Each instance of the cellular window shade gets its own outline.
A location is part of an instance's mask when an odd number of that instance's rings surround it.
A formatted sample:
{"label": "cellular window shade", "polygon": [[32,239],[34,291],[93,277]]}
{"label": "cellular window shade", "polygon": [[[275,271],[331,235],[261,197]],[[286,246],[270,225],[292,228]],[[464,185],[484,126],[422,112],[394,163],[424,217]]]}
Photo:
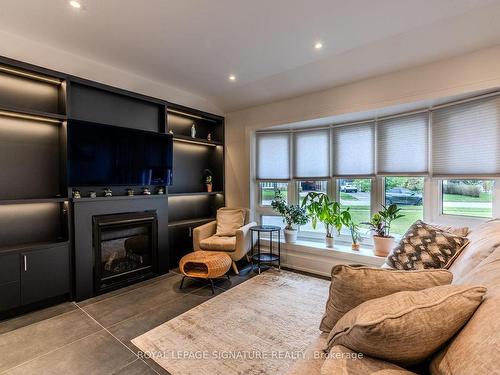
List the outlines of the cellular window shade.
{"label": "cellular window shade", "polygon": [[329,129],[322,129],[318,130],[312,130],[297,132],[293,134],[294,142],[294,178],[328,178],[330,175],[330,155],[329,148],[330,142]]}
{"label": "cellular window shade", "polygon": [[377,132],[377,173],[384,175],[408,174],[425,175],[428,173],[428,112],[386,119],[378,121],[376,126]]}
{"label": "cellular window shade", "polygon": [[256,138],[256,152],[257,156],[256,165],[256,178],[259,180],[290,180],[290,133],[257,133]]}
{"label": "cellular window shade", "polygon": [[500,176],[500,96],[491,98],[481,99],[475,101],[454,105],[432,111],[432,166],[434,176]]}
{"label": "cellular window shade", "polygon": [[374,121],[369,123],[357,124],[336,127],[332,129],[332,167],[333,176],[369,176],[374,175]]}

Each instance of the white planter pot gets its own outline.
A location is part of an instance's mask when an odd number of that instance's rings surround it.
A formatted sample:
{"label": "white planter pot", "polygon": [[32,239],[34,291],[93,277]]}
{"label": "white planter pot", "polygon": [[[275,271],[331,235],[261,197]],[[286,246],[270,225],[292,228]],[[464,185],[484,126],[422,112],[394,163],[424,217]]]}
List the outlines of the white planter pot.
{"label": "white planter pot", "polygon": [[287,243],[295,243],[297,240],[297,235],[298,231],[296,230],[294,230],[284,229],[285,241]]}
{"label": "white planter pot", "polygon": [[326,237],[325,239],[326,247],[331,248],[335,247],[334,246],[334,237]]}
{"label": "white planter pot", "polygon": [[393,248],[394,246],[394,238],[392,237],[387,237],[373,236],[374,246],[374,251],[375,255],[383,257],[387,257],[387,256]]}

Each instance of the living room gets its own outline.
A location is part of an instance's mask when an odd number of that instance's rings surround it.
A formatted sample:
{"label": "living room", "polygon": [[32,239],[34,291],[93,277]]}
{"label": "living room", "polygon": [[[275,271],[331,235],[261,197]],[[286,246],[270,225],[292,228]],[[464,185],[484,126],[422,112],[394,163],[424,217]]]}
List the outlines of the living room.
{"label": "living room", "polygon": [[499,320],[500,167],[500,49],[499,2],[493,0],[373,1],[198,1],[60,0],[47,2],[3,0],[0,15],[0,349],[0,374],[17,374],[492,374],[498,371]]}

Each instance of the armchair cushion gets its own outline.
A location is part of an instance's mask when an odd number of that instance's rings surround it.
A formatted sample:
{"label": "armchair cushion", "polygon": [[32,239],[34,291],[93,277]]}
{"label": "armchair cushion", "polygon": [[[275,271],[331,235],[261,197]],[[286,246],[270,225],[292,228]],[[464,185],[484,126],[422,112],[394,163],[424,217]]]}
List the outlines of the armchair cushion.
{"label": "armchair cushion", "polygon": [[216,236],[235,236],[237,230],[243,226],[245,222],[245,212],[241,209],[230,209],[226,208],[224,209],[220,209],[217,211],[217,215],[216,219],[217,223]]}
{"label": "armchair cushion", "polygon": [[214,235],[204,239],[200,241],[200,248],[203,250],[220,251],[231,252],[235,251],[236,247],[236,236],[220,236]]}

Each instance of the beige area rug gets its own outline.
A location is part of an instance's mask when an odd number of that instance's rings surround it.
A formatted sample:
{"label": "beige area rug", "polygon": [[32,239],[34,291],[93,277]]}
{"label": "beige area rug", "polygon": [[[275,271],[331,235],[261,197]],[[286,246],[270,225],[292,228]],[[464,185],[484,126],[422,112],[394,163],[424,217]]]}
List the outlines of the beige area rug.
{"label": "beige area rug", "polygon": [[286,271],[270,270],[239,285],[132,340],[135,345],[173,375],[195,375],[267,374],[271,375],[286,374],[296,360],[302,357],[307,346],[319,336],[320,332],[318,328],[324,309],[330,282]]}

